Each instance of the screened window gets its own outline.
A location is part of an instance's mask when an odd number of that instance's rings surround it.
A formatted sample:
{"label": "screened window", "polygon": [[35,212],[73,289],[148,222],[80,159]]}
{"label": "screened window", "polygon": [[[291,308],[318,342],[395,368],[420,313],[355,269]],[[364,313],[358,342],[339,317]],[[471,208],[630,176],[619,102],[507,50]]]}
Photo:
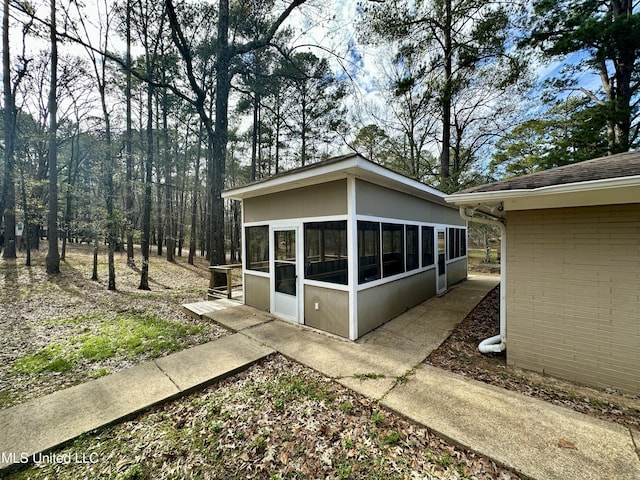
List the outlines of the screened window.
{"label": "screened window", "polygon": [[419,250],[418,225],[406,225],[406,270],[408,271],[413,270],[419,268]]}
{"label": "screened window", "polygon": [[434,251],[434,227],[422,226],[422,267],[425,267],[433,265],[435,260]]}
{"label": "screened window", "polygon": [[466,230],[458,228],[448,228],[448,239],[449,247],[448,258],[453,259],[463,257],[466,255]]}
{"label": "screened window", "polygon": [[246,269],[264,272],[269,272],[269,226],[252,226],[245,228],[246,256]]}
{"label": "screened window", "polygon": [[404,225],[382,223],[383,272],[383,276],[386,277],[398,274],[404,272]]}
{"label": "screened window", "polygon": [[334,221],[332,222],[321,222],[307,223],[304,228],[305,240],[305,278],[315,280],[346,285],[348,281],[347,240],[347,221]]}
{"label": "screened window", "polygon": [[376,280],[381,278],[380,253],[380,224],[376,222],[358,221],[357,226],[358,256],[358,282],[360,284]]}

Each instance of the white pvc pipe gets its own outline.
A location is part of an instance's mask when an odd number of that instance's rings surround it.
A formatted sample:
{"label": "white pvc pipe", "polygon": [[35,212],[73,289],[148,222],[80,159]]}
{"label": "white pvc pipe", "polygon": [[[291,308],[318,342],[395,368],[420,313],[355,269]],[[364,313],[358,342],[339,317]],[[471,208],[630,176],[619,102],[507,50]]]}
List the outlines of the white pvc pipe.
{"label": "white pvc pipe", "polygon": [[461,217],[468,221],[499,227],[501,234],[501,257],[500,261],[501,267],[500,296],[500,331],[499,335],[483,340],[479,345],[478,348],[481,353],[498,353],[503,352],[506,348],[506,270],[505,266],[506,260],[506,227],[504,223],[496,219],[484,218],[476,217],[468,215],[465,207],[460,207],[459,212]]}
{"label": "white pvc pipe", "polygon": [[491,353],[499,353],[505,350],[506,344],[503,340],[502,335],[497,335],[492,337],[483,340],[478,346],[478,350],[484,354]]}

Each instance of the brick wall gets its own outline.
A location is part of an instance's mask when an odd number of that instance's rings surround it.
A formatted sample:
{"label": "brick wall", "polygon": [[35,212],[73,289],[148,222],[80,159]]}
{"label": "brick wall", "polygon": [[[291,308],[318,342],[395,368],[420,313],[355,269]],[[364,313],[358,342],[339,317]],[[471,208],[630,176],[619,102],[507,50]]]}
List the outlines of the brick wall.
{"label": "brick wall", "polygon": [[640,204],[507,212],[507,362],[513,365],[596,386],[607,387],[640,394]]}

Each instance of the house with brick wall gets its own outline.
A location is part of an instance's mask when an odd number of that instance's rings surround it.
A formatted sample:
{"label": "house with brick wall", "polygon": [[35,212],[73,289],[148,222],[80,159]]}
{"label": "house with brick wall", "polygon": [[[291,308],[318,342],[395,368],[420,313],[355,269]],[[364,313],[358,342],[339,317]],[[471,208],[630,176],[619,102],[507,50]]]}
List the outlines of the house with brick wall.
{"label": "house with brick wall", "polygon": [[501,226],[503,232],[501,335],[491,342],[496,351],[506,349],[507,364],[595,386],[640,394],[640,152],[628,152],[556,168],[469,189],[446,197],[447,202],[457,206],[463,218]]}

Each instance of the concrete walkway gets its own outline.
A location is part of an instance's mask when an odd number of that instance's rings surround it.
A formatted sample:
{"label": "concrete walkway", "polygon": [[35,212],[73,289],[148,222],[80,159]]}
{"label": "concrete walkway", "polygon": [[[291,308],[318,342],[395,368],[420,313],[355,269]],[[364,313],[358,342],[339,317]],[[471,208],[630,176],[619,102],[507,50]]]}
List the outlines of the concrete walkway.
{"label": "concrete walkway", "polygon": [[0,411],[0,472],[37,454],[50,450],[97,428],[131,417],[137,413],[163,401],[185,394],[238,372],[255,362],[273,353],[273,349],[259,344],[241,334],[235,334],[218,340],[135,366],[108,376],[47,395]]}
{"label": "concrete walkway", "polygon": [[453,288],[443,296],[432,299],[398,317],[355,343],[274,318],[269,314],[232,302],[214,304],[207,302],[186,307],[195,315],[207,317],[237,332],[214,342],[177,353],[109,376],[0,411],[0,452],[5,452],[0,469],[11,464],[9,454],[35,454],[52,448],[93,429],[132,415],[154,404],[230,375],[275,351],[306,365],[381,403],[385,407],[428,427],[449,441],[487,456],[533,479],[640,479],[640,459],[636,445],[640,445],[640,433],[531,398],[467,379],[422,363],[429,353],[444,341],[452,330],[497,282],[496,278],[475,276]]}

